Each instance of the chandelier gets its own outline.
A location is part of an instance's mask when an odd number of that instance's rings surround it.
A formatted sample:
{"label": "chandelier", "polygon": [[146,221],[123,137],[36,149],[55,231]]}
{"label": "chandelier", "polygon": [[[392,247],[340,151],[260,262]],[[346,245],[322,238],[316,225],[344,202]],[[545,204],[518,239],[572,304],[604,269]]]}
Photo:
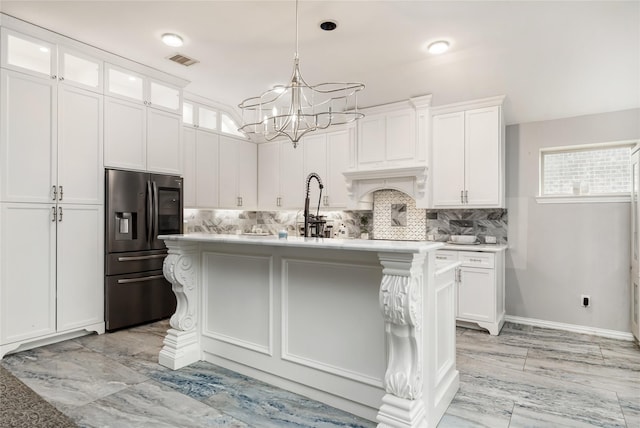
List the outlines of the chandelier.
{"label": "chandelier", "polygon": [[298,45],[298,0],[296,0],[296,43],[293,72],[287,85],[278,85],[256,97],[247,98],[237,106],[242,110],[242,125],[238,130],[250,135],[261,135],[266,141],[271,141],[279,137],[288,137],[295,148],[301,138],[309,132],[325,129],[333,125],[347,124],[365,116],[357,110],[357,92],[365,88],[363,83],[322,83],[310,86],[302,77],[299,66]]}

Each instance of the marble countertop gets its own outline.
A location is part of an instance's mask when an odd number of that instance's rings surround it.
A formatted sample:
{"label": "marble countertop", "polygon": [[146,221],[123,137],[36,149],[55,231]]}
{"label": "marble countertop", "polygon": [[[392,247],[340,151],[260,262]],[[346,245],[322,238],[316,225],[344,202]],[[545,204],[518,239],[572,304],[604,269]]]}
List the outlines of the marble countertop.
{"label": "marble countertop", "polygon": [[422,253],[444,248],[444,243],[440,242],[418,241],[365,240],[357,239],[335,239],[294,237],[290,236],[286,239],[280,239],[275,235],[263,236],[192,233],[179,235],[160,235],[159,238],[168,241],[180,241],[208,243],[246,244],[250,245],[296,247],[323,249],[332,249],[364,251],[410,253]]}

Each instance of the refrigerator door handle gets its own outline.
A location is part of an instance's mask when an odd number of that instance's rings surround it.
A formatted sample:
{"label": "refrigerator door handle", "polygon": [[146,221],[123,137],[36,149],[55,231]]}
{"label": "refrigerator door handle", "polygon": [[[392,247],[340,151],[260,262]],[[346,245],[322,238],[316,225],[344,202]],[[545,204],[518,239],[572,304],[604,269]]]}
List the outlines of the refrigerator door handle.
{"label": "refrigerator door handle", "polygon": [[155,259],[164,258],[168,255],[166,254],[155,254],[157,255],[137,256],[126,256],[118,257],[117,260],[119,262],[138,261],[145,260],[150,260]]}
{"label": "refrigerator door handle", "polygon": [[154,180],[153,183],[154,204],[153,211],[153,226],[152,233],[153,233],[151,241],[152,242],[157,239],[159,232],[159,201],[158,188],[157,184]]}
{"label": "refrigerator door handle", "polygon": [[147,181],[147,196],[146,200],[147,204],[146,221],[147,242],[150,243],[152,242],[153,224],[153,215],[152,211],[153,205],[153,197],[151,181]]}
{"label": "refrigerator door handle", "polygon": [[118,279],[117,282],[119,284],[123,284],[141,282],[150,281],[158,279],[164,278],[164,275],[152,275],[146,277],[136,278]]}

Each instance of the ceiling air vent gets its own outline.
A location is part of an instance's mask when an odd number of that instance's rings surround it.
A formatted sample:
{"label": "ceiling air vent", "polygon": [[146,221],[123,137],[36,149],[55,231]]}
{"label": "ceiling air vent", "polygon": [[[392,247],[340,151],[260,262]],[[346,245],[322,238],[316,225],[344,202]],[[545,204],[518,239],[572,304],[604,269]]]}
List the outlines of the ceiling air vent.
{"label": "ceiling air vent", "polygon": [[166,58],[169,59],[169,60],[185,66],[190,66],[199,62],[199,61],[180,54],[176,54],[174,55]]}

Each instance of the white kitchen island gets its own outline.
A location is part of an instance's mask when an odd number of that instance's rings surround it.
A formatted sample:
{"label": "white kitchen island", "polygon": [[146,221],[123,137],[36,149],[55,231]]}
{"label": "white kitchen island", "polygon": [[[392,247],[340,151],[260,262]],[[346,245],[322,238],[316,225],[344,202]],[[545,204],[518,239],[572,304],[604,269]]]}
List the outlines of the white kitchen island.
{"label": "white kitchen island", "polygon": [[374,421],[381,427],[435,427],[458,389],[459,377],[455,361],[455,264],[436,265],[435,250],[442,247],[442,243],[326,239],[290,237],[286,239],[237,235],[190,234],[161,236],[170,251],[164,263],[164,275],[172,284],[178,305],[159,356],[159,363],[174,370],[204,360],[309,397]]}

